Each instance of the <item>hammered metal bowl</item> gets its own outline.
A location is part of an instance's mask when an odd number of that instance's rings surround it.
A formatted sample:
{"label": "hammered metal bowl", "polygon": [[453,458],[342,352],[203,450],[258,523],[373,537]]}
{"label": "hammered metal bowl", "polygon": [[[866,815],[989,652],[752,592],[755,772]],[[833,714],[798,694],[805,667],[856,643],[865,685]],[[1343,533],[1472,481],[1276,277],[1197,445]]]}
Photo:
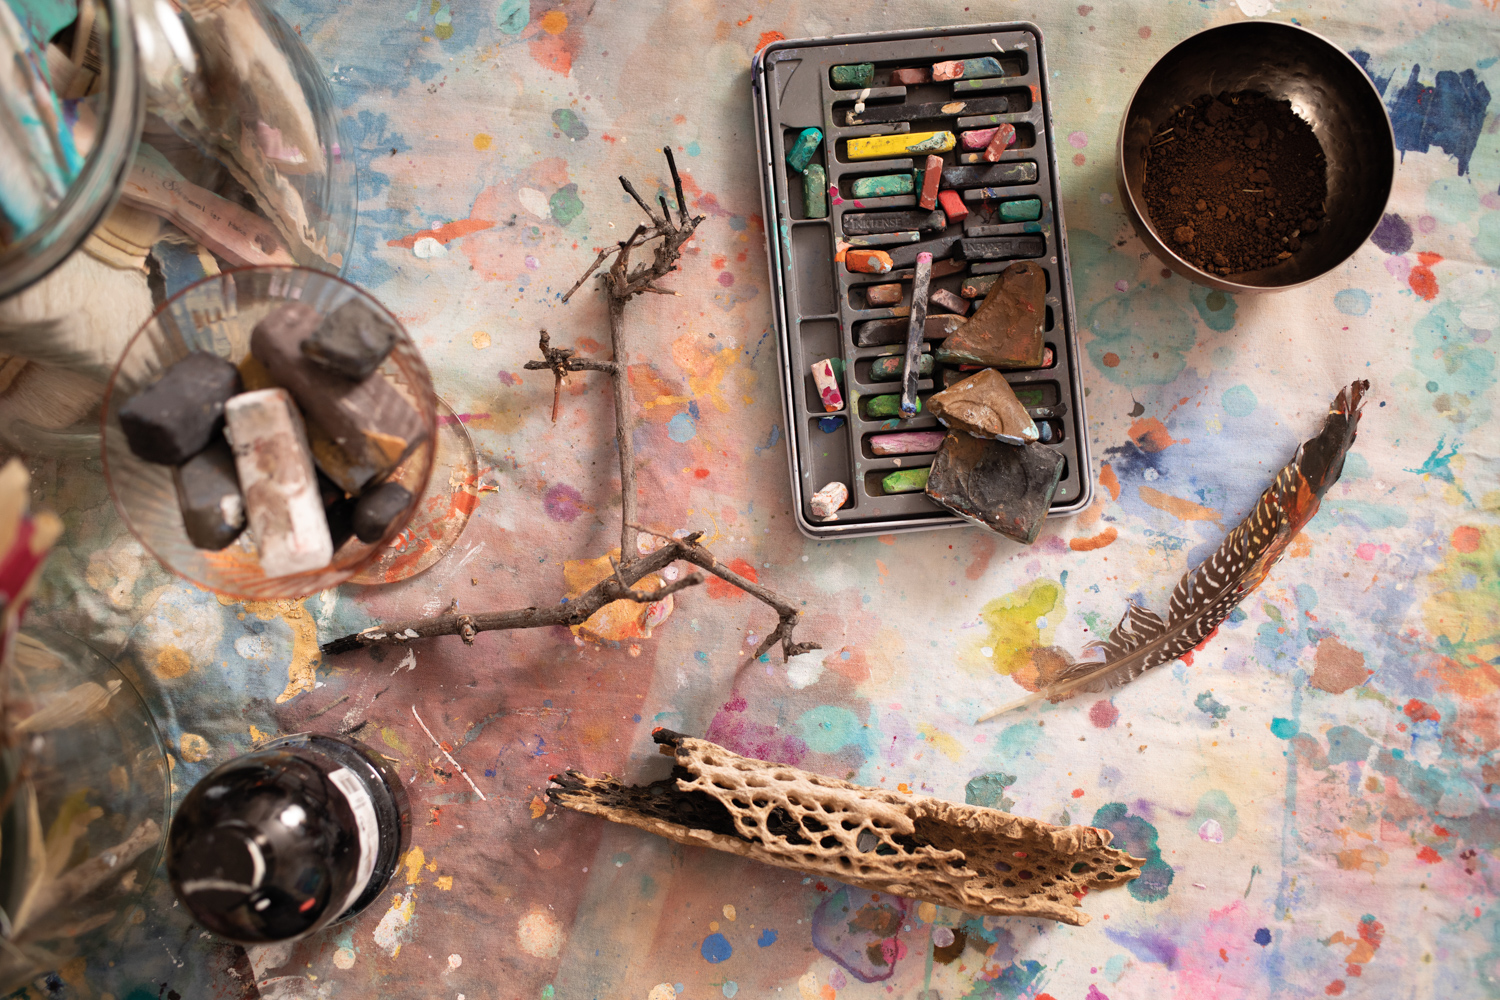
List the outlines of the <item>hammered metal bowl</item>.
{"label": "hammered metal bowl", "polygon": [[[1312,281],[1343,263],[1367,240],[1382,217],[1391,189],[1396,159],[1392,126],[1380,96],[1365,71],[1343,51],[1320,35],[1294,25],[1267,21],[1245,21],[1212,28],[1189,37],[1166,53],[1144,77],[1126,107],[1117,148],[1117,180],[1122,200],[1138,235],[1168,267],[1194,282],[1229,292],[1278,291]],[[1149,219],[1143,189],[1146,146],[1153,135],[1179,108],[1202,95],[1249,89],[1290,101],[1294,111],[1312,125],[1327,162],[1326,217],[1316,237],[1291,258],[1270,268],[1224,276],[1204,271],[1174,252]]]}

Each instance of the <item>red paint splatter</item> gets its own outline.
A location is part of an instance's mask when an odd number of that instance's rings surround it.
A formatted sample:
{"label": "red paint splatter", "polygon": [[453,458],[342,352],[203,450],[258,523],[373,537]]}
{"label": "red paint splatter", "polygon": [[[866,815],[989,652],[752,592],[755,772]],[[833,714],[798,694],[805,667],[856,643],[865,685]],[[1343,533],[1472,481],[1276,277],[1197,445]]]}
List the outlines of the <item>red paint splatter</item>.
{"label": "red paint splatter", "polygon": [[758,53],[763,49],[774,42],[784,40],[784,34],[776,30],[772,30],[761,33],[753,52]]}
{"label": "red paint splatter", "polygon": [[826,892],[830,891],[828,886],[822,881],[815,882],[815,890],[822,892]]}
{"label": "red paint splatter", "polygon": [[1083,789],[1079,788],[1075,788],[1071,793],[1071,797],[1076,798],[1081,798],[1085,793]]}
{"label": "red paint splatter", "polygon": [[[716,576],[709,576],[706,586],[708,594],[711,598],[720,599],[736,600],[745,596],[744,591]],[[735,559],[728,564],[728,568],[753,583],[758,583],[758,576],[754,566],[743,559]]]}
{"label": "red paint splatter", "polygon": [[1460,526],[1454,530],[1451,536],[1451,543],[1458,552],[1468,553],[1476,551],[1482,538],[1482,533],[1479,528],[1472,526]]}
{"label": "red paint splatter", "polygon": [[722,710],[728,712],[742,712],[746,710],[747,706],[747,702],[743,695],[736,692],[730,700],[722,705]]}
{"label": "red paint splatter", "polygon": [[709,470],[702,468],[694,470],[694,476],[699,479],[706,479],[710,474]]}
{"label": "red paint splatter", "polygon": [[1228,962],[1227,949],[1223,948],[1220,948],[1218,953],[1221,961]]}
{"label": "red paint splatter", "polygon": [[1434,864],[1438,863],[1442,860],[1441,856],[1431,846],[1423,846],[1417,853],[1417,858],[1422,861],[1429,864]]}
{"label": "red paint splatter", "polygon": [[1406,715],[1414,722],[1430,720],[1435,722],[1440,721],[1440,713],[1432,706],[1418,699],[1413,698],[1408,701],[1403,710]]}
{"label": "red paint splatter", "polygon": [[1345,984],[1343,980],[1333,980],[1325,989],[1325,994],[1332,996],[1337,996],[1342,994],[1345,989]]}
{"label": "red paint splatter", "polygon": [[1431,268],[1444,259],[1441,255],[1429,252],[1419,252],[1418,257],[1420,263],[1411,269],[1408,278],[1409,287],[1422,299],[1430,301],[1436,297],[1439,290],[1437,280]]}
{"label": "red paint splatter", "polygon": [[1447,838],[1452,835],[1449,830],[1439,825],[1433,825],[1433,831],[1436,836]]}
{"label": "red paint splatter", "polygon": [[1108,700],[1101,700],[1094,703],[1089,710],[1089,720],[1096,728],[1105,729],[1112,727],[1118,720],[1120,711]]}

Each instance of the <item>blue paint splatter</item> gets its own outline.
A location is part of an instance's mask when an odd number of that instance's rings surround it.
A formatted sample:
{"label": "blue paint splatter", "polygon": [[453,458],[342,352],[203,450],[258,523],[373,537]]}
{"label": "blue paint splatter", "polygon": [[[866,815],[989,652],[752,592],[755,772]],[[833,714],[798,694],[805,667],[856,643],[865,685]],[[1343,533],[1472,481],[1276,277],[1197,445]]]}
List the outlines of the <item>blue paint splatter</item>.
{"label": "blue paint splatter", "polygon": [[737,995],[739,987],[737,983],[731,980],[723,983],[721,990],[724,997],[730,1000]]}
{"label": "blue paint splatter", "polygon": [[685,443],[695,437],[697,432],[696,422],[690,413],[684,412],[675,415],[669,420],[667,430],[670,439],[678,443]]}
{"label": "blue paint splatter", "polygon": [[757,941],[758,946],[763,948],[768,947],[776,943],[778,936],[778,932],[774,929],[764,927]]}
{"label": "blue paint splatter", "polygon": [[685,152],[690,156],[695,157],[701,154],[701,145],[696,139],[687,145]]}
{"label": "blue paint splatter", "polygon": [[1290,739],[1298,733],[1300,727],[1296,721],[1279,717],[1274,717],[1271,723],[1271,733],[1281,739]]}
{"label": "blue paint splatter", "polygon": [[1385,252],[1392,255],[1401,255],[1410,250],[1413,243],[1413,233],[1410,224],[1399,215],[1394,213],[1386,213],[1370,237],[1372,243]]}
{"label": "blue paint splatter", "polygon": [[1263,947],[1267,946],[1271,941],[1271,935],[1268,928],[1262,927],[1256,930],[1253,939],[1257,944]]}
{"label": "blue paint splatter", "polygon": [[1221,397],[1221,404],[1228,415],[1235,417],[1242,417],[1249,416],[1258,407],[1258,402],[1253,392],[1248,386],[1241,384],[1225,390]]}
{"label": "blue paint splatter", "polygon": [[779,425],[773,425],[767,440],[764,445],[757,445],[754,449],[757,456],[764,451],[774,448],[781,439],[781,433]]}
{"label": "blue paint splatter", "polygon": [[1178,955],[1177,945],[1164,935],[1159,933],[1149,932],[1134,935],[1110,928],[1106,930],[1106,937],[1128,949],[1142,962],[1162,964],[1169,970],[1174,969]]}
{"label": "blue paint splatter", "polygon": [[1371,304],[1371,299],[1368,293],[1361,289],[1344,289],[1335,294],[1334,301],[1335,306],[1342,314],[1354,316],[1364,316],[1368,311]]}
{"label": "blue paint splatter", "polygon": [[1134,856],[1147,858],[1139,877],[1128,884],[1128,892],[1135,899],[1146,902],[1156,902],[1166,897],[1176,872],[1162,857],[1156,827],[1143,817],[1130,815],[1125,803],[1115,802],[1101,807],[1095,814],[1090,825],[1107,829],[1114,835],[1115,845]]}
{"label": "blue paint splatter", "polygon": [[704,959],[712,964],[718,964],[730,958],[733,953],[732,947],[725,937],[719,933],[713,933],[704,939],[700,950]]}
{"label": "blue paint splatter", "polygon": [[1198,710],[1210,716],[1216,720],[1221,720],[1227,717],[1229,708],[1216,700],[1210,691],[1204,691],[1197,696],[1194,703]]}
{"label": "blue paint splatter", "polygon": [[494,13],[494,20],[497,27],[506,34],[519,35],[527,26],[530,19],[530,5],[529,0],[503,0],[497,6]]}
{"label": "blue paint splatter", "polygon": [[1380,76],[1370,70],[1369,65],[1370,54],[1364,50],[1356,49],[1348,53],[1353,60],[1364,69],[1367,74],[1371,79],[1380,95],[1384,96],[1386,92],[1392,75]]}
{"label": "blue paint splatter", "polygon": [[1330,764],[1336,764],[1354,761],[1363,762],[1374,742],[1363,734],[1347,725],[1334,726],[1328,731],[1329,749],[1327,757]]}
{"label": "blue paint splatter", "polygon": [[1438,444],[1420,467],[1404,469],[1410,473],[1431,476],[1456,487],[1463,496],[1472,504],[1472,499],[1462,488],[1458,488],[1450,463],[1451,459],[1458,453],[1459,443],[1455,442],[1446,453],[1443,453],[1445,437],[1440,437]]}
{"label": "blue paint splatter", "polygon": [[1460,73],[1439,70],[1432,88],[1419,83],[1420,64],[1414,64],[1408,82],[1393,95],[1388,105],[1397,147],[1403,153],[1409,151],[1427,152],[1434,144],[1457,159],[1459,176],[1466,174],[1483,125],[1490,98],[1486,85],[1476,77],[1474,70],[1467,69]]}

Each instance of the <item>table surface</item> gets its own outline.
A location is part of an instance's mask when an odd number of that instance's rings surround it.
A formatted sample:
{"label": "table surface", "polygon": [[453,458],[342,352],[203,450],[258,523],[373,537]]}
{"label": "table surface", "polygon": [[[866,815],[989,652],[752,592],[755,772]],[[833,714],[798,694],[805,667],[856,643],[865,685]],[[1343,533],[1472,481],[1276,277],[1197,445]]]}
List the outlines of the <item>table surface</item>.
{"label": "table surface", "polygon": [[[392,889],[364,914],[309,941],[244,954],[193,927],[159,879],[114,964],[64,970],[76,997],[244,997],[230,970],[253,967],[260,995],[289,998],[837,998],[1457,997],[1500,996],[1499,813],[1491,782],[1500,781],[1500,510],[1493,333],[1500,332],[1500,149],[1487,81],[1500,81],[1494,2],[1005,4],[597,3],[285,0],[280,8],[329,73],[361,179],[360,223],[349,273],[405,320],[477,445],[488,491],[453,553],[424,575],[386,588],[345,587],[297,602],[233,604],[169,578],[122,529],[91,467],[39,463],[38,485],[69,524],[37,613],[111,651],[146,693],[171,744],[175,795],[264,736],[349,725],[399,765],[414,804],[413,844]],[[748,82],[751,53],[771,39],[1030,16],[1046,35],[1083,357],[1097,501],[1026,548],[975,528],[815,544],[793,527]],[[1216,294],[1169,275],[1133,234],[1117,199],[1111,160],[1123,101],[1153,61],[1187,33],[1253,15],[1297,20],[1363,56],[1391,106],[1403,150],[1386,221],[1350,262],[1311,286],[1264,298]],[[864,939],[818,948],[851,889],[549,808],[541,792],[560,768],[659,777],[650,730],[661,725],[870,785],[996,805],[1050,821],[1100,824],[1149,865],[1141,881],[1084,899],[1087,927],[991,918],[852,893],[900,922],[881,981],[859,982]],[[694,211],[707,215],[668,296],[647,296],[628,312],[644,520],[660,530],[701,529],[715,552],[805,607],[800,635],[825,653],[737,667],[774,621],[765,606],[723,586],[687,590],[652,636],[583,646],[562,629],[426,641],[411,656],[358,653],[320,662],[315,643],[388,616],[546,604],[565,593],[564,563],[600,557],[617,544],[619,495],[609,388],[601,377],[575,377],[553,426],[548,374],[522,371],[542,326],[593,358],[608,357],[606,315],[598,291],[559,301],[596,252],[640,220],[615,177],[653,191],[671,144]],[[1019,694],[1037,647],[1082,648],[1134,600],[1161,609],[1180,575],[1214,547],[1316,425],[1337,388],[1359,377],[1373,385],[1357,446],[1321,511],[1243,609],[1202,651],[1117,691],[974,726],[978,714]],[[946,926],[967,937],[958,961],[935,962],[931,940]],[[474,794],[415,721],[417,712],[476,782]]]}

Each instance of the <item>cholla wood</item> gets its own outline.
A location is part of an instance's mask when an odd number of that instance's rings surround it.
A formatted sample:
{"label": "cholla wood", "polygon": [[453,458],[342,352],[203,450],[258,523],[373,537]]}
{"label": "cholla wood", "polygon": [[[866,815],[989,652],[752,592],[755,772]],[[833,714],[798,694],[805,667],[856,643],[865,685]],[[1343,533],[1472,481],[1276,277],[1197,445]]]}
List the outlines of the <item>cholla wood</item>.
{"label": "cholla wood", "polygon": [[864,787],[783,765],[741,756],[713,743],[658,728],[653,735],[663,754],[676,758],[672,778],[642,786],[627,786],[609,775],[594,779],[571,770],[554,778],[547,795],[559,805],[645,830],[683,844],[711,847],[781,867],[829,876],[851,884],[979,914],[1043,917],[1079,926],[1090,919],[1079,907],[1084,892],[1118,886],[1138,877],[1144,861],[1110,847],[1111,832],[1081,825],[1062,827],[996,810]]}

